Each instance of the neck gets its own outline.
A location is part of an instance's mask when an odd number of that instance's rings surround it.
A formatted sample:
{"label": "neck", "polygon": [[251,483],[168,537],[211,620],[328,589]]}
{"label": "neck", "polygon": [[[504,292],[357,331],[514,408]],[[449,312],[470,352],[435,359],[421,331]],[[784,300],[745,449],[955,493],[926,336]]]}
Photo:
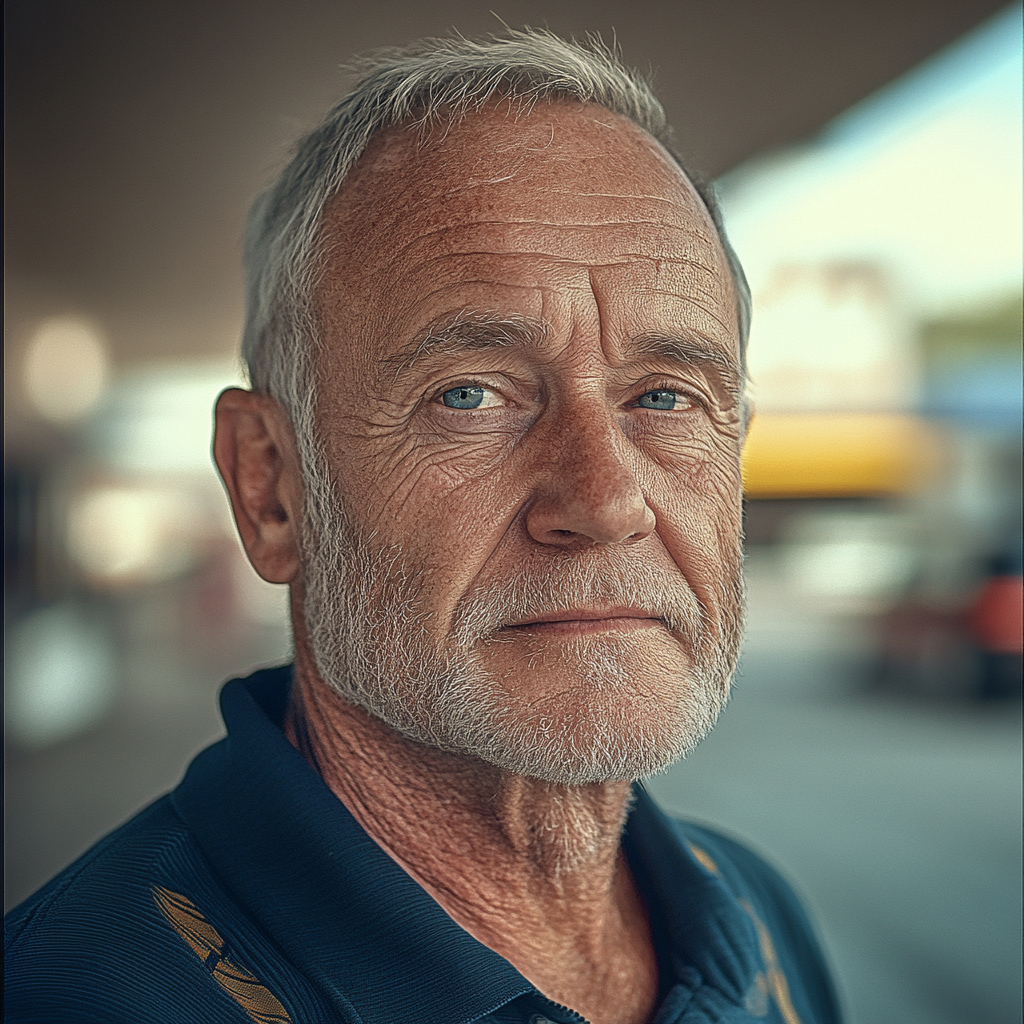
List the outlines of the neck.
{"label": "neck", "polygon": [[548,997],[575,1009],[592,1021],[642,1022],[650,1018],[657,990],[657,970],[646,912],[620,849],[621,831],[631,802],[629,782],[564,787],[514,775],[471,757],[444,752],[408,740],[371,715],[341,699],[323,683],[308,657],[299,652],[286,732],[370,836],[421,885],[460,926],[508,960]]}

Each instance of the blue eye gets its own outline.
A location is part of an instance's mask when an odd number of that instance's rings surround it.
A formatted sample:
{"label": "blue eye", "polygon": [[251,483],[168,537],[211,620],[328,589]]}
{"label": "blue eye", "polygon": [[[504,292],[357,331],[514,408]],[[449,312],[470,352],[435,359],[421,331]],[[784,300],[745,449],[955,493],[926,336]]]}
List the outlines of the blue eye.
{"label": "blue eye", "polygon": [[678,400],[678,392],[667,390],[654,390],[641,395],[637,404],[643,408],[662,410],[671,410],[676,407]]}
{"label": "blue eye", "polygon": [[442,401],[445,406],[457,409],[474,409],[480,406],[484,398],[484,389],[479,386],[467,386],[454,388],[447,391],[442,395]]}

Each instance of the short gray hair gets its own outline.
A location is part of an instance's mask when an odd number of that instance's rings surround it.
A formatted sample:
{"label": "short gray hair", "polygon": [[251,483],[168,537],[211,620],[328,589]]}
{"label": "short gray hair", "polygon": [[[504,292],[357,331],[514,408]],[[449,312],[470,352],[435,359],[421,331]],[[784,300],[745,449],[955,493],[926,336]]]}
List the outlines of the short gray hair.
{"label": "short gray hair", "polygon": [[319,340],[311,300],[320,266],[320,229],[324,210],[376,133],[410,120],[425,125],[445,117],[455,119],[480,109],[497,96],[529,108],[539,102],[565,99],[597,104],[633,122],[665,147],[697,189],[717,228],[734,276],[742,352],[749,328],[750,294],[742,269],[726,238],[713,190],[687,169],[677,152],[663,109],[645,78],[621,63],[616,52],[594,35],[581,42],[568,42],[545,30],[527,29],[475,41],[461,37],[422,40],[405,47],[380,51],[357,62],[358,81],[317,127],[299,142],[295,155],[278,179],[257,199],[250,214],[245,246],[246,316],[242,352],[253,388],[279,399],[292,418],[305,464],[315,432],[314,353]]}

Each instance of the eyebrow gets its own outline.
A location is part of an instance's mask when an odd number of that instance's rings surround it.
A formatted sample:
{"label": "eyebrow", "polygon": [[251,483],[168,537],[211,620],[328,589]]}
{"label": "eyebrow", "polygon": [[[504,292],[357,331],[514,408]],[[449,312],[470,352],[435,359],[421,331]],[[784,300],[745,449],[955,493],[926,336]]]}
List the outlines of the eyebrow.
{"label": "eyebrow", "polygon": [[499,315],[464,311],[434,323],[416,337],[413,342],[385,361],[399,372],[409,369],[422,359],[437,355],[451,355],[463,352],[515,347],[538,348],[550,332],[550,326],[546,321],[523,315]]}
{"label": "eyebrow", "polygon": [[658,334],[643,334],[630,342],[628,346],[631,354],[653,356],[688,366],[699,365],[710,366],[717,370],[727,388],[737,393],[742,390],[743,376],[737,362],[720,348],[699,335],[683,334]]}

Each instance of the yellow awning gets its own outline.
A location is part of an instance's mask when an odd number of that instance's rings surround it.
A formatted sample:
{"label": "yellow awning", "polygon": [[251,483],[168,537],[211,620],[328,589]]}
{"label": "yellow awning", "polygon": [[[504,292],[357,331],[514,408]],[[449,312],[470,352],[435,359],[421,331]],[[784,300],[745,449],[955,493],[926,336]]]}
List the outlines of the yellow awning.
{"label": "yellow awning", "polygon": [[942,453],[941,437],[935,427],[915,416],[895,414],[789,413],[759,413],[752,422],[743,457],[743,476],[746,496],[753,498],[828,497],[902,494],[919,489],[933,477]]}

